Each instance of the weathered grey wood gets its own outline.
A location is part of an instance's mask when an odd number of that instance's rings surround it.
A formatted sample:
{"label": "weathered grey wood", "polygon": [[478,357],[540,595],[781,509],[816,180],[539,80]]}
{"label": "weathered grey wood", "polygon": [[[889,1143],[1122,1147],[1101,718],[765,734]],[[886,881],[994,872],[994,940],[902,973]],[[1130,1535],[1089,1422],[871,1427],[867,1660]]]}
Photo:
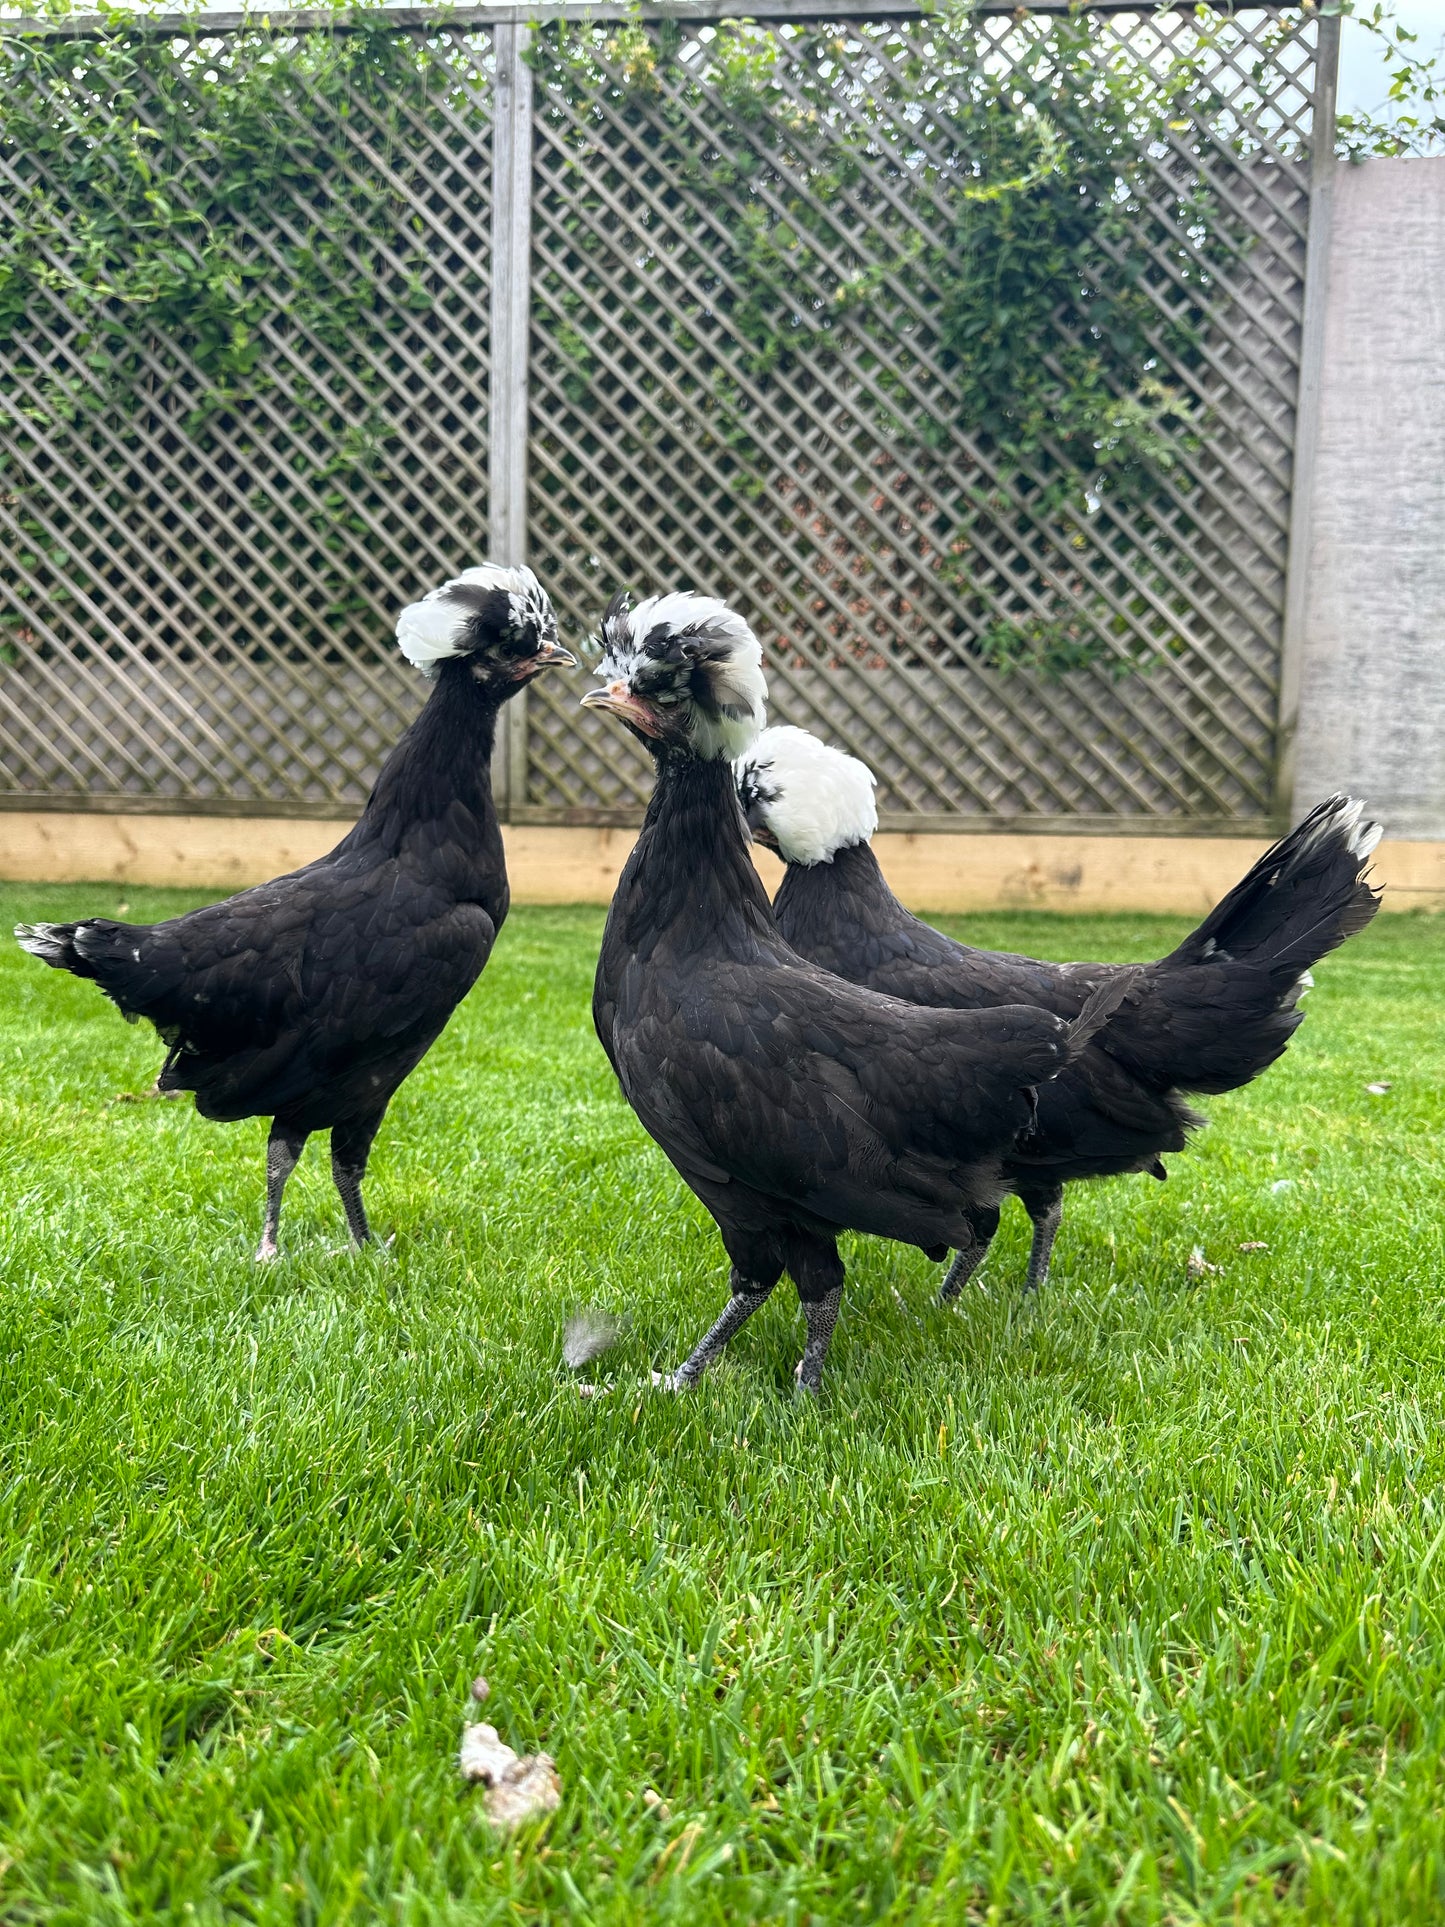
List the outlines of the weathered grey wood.
{"label": "weathered grey wood", "polygon": [[[527,561],[533,85],[525,55],[531,35],[526,25],[509,22],[494,30],[493,189],[489,454],[490,458],[489,537],[491,559],[512,566]],[[507,707],[493,786],[508,814],[525,807],[528,775],[527,721],[528,691],[522,690]]]}
{"label": "weathered grey wood", "polygon": [[[1246,644],[1246,652],[1239,669],[1248,673],[1234,676],[1228,690],[1231,706],[1248,716],[1255,746],[1264,748],[1272,731],[1275,692],[1272,675],[1259,673],[1272,643],[1268,631],[1259,631],[1256,624],[1273,620],[1270,607],[1278,586],[1277,563],[1268,561],[1262,551],[1253,567],[1254,579],[1246,596],[1232,586],[1228,575],[1209,575],[1213,559],[1206,543],[1202,549],[1194,537],[1177,537],[1176,544],[1182,555],[1199,555],[1196,565],[1205,571],[1212,603],[1233,603],[1236,628],[1216,631],[1215,642],[1235,650]],[[1144,714],[1148,708],[1162,709],[1171,722],[1165,733],[1171,737],[1175,754],[1192,729],[1201,730],[1200,713],[1207,713],[1215,697],[1185,666],[1172,666],[1169,675],[1169,689],[1159,693],[1142,684],[1128,683],[1101,699],[1105,710],[1111,701],[1119,713],[1112,727],[1113,734],[1127,740],[1146,768],[1151,768],[1166,790],[1173,788],[1168,772],[1151,754]],[[588,180],[587,189],[598,194],[627,233],[625,243],[619,234],[616,257],[624,279],[632,273],[631,261],[643,257],[658,261],[659,237],[652,224],[658,222],[678,231],[679,259],[686,251],[687,219],[679,229],[679,208],[690,205],[696,220],[711,228],[721,219],[715,208],[700,206],[690,194],[686,181],[668,180],[664,199],[639,176],[633,188],[647,212],[647,224],[641,228],[630,225],[630,219],[617,205],[597,175]],[[815,407],[816,398],[797,390],[788,371],[773,370],[768,381],[768,398],[761,406],[750,395],[752,431],[780,451],[788,435],[778,411],[778,402],[794,395],[837,451],[824,460],[835,460],[843,454],[842,439],[836,440],[832,421],[838,410],[830,405],[825,418]],[[1200,474],[1199,485],[1210,497],[1205,506],[1206,524],[1212,522],[1223,540],[1236,529],[1243,538],[1257,514],[1251,495],[1251,473],[1224,449],[1220,450],[1226,473],[1233,472],[1232,488],[1224,493]],[[1267,761],[1246,770],[1233,753],[1231,730],[1235,725],[1210,725],[1207,733],[1212,746],[1210,753],[1238,786],[1239,801],[1232,806],[1253,815],[1246,805],[1268,806],[1269,774]],[[1155,620],[1168,621],[1172,612],[1160,599],[1160,592],[1115,554],[1109,565],[1120,574],[1120,584]],[[989,690],[992,702],[1002,701],[1021,725],[1023,721],[1011,699],[1014,688],[1026,703],[1053,709],[1051,694],[1022,677],[1000,681]],[[1276,258],[1266,249],[1256,249],[1246,260],[1242,288],[1222,291],[1226,303],[1232,298],[1238,310],[1250,305],[1249,294],[1263,267],[1273,272]],[[1212,815],[1205,798],[1217,809],[1230,809],[1223,792],[1216,790],[1207,765],[1197,764],[1189,777],[1200,795],[1196,806]],[[587,256],[584,265],[587,276],[608,290],[607,300],[612,306],[624,299],[623,281],[615,281],[603,258]],[[1280,256],[1277,279],[1258,314],[1268,323],[1271,302],[1297,287],[1297,267]],[[600,373],[605,369],[615,380],[620,394],[627,378],[623,369],[612,365],[611,353],[599,337],[592,337],[590,349]],[[891,585],[866,576],[850,583],[848,592],[875,612],[879,605],[879,588]],[[1095,585],[1098,594],[1122,621],[1132,624],[1136,619],[1123,595],[1114,593],[1106,578]],[[813,204],[813,214],[829,224],[849,220],[866,231],[866,216],[855,206],[844,205],[831,214]],[[1160,587],[1167,585],[1171,594],[1188,602],[1194,593],[1186,579],[1174,573],[1166,560],[1155,565],[1164,571]],[[880,477],[876,491],[890,516],[907,516],[908,505],[895,495],[888,479]],[[755,173],[749,184],[754,199],[771,205],[777,219],[785,219],[784,199],[771,194],[765,178],[761,186]],[[1080,703],[1101,716],[1104,710],[1085,693],[1091,686],[1087,678],[1074,678],[1069,700],[1076,716]],[[684,549],[652,535],[651,546],[665,550],[671,548],[684,568],[688,556],[706,553],[706,544],[693,537]],[[604,121],[615,126],[619,151],[629,145],[629,130],[616,122],[611,106],[603,100],[597,107]],[[700,133],[704,125],[692,100],[670,102],[671,112],[681,112]],[[927,407],[926,392],[914,386],[911,372],[901,371],[901,385],[918,407]],[[1244,215],[1259,200],[1252,187],[1247,195],[1230,192],[1224,198]],[[665,349],[671,362],[686,365],[697,357],[690,351],[669,340]],[[631,361],[648,365],[647,351],[633,338],[620,346]],[[569,738],[565,752],[560,736],[553,743],[550,751],[574,769],[578,763]],[[1171,690],[1181,684],[1197,713],[1191,724]],[[876,408],[882,403],[878,392],[864,372],[858,392]],[[585,290],[570,271],[559,270],[573,300],[585,299]],[[651,395],[642,396],[635,385],[628,406],[653,412],[656,406]],[[728,588],[746,579],[749,572],[744,568],[740,575],[738,558],[728,560]],[[746,376],[734,362],[728,376],[741,392],[750,392]],[[868,183],[878,186],[878,176],[866,157],[858,163],[861,174]],[[1287,335],[1276,330],[1274,351],[1287,359],[1290,344]],[[569,219],[591,220],[581,203],[565,203]],[[928,360],[928,347],[916,339],[909,341],[910,355]],[[690,446],[689,467],[705,473],[708,463]],[[720,510],[726,498],[725,484],[721,493],[708,489],[710,514],[714,502]],[[677,390],[658,375],[654,391],[659,398]],[[1240,382],[1230,363],[1219,362],[1218,376]],[[572,531],[568,539],[585,546],[588,538],[579,523]],[[816,235],[809,234],[815,258],[828,259],[826,245],[819,249]],[[874,516],[866,513],[861,519],[870,524],[881,540],[885,532]],[[1237,62],[1234,69],[1243,83],[1252,76],[1254,57],[1250,47],[1251,76]],[[1273,482],[1267,499],[1269,515],[1277,515]],[[922,328],[927,326],[927,315],[914,304],[912,309]],[[558,503],[550,512],[563,515],[571,529],[571,514]],[[586,502],[586,515],[595,519],[601,514],[594,502]],[[733,129],[734,140],[749,141],[749,129]],[[1240,394],[1239,409],[1247,414],[1248,385]],[[901,754],[896,734],[889,741],[889,755]],[[791,201],[800,190],[790,181],[785,191]],[[614,523],[612,541],[628,546]],[[603,133],[599,159],[608,153],[608,139]],[[840,697],[848,677],[840,673],[837,679]],[[779,697],[787,714],[787,691],[780,687]],[[889,370],[897,393],[900,370]],[[606,242],[605,227],[594,227],[599,240]],[[1291,247],[1297,231],[1286,221]],[[906,673],[900,663],[894,672],[905,683]],[[556,412],[560,414],[566,405],[559,392]],[[1079,539],[1090,544],[1090,534],[1080,528]],[[1230,153],[1229,168],[1239,167],[1238,158]],[[711,277],[719,270],[710,260],[707,271]],[[1219,325],[1228,329],[1228,313],[1223,313]],[[842,272],[842,257],[836,259],[834,272]],[[961,770],[955,769],[952,777],[967,781]],[[1287,199],[1281,203],[1282,217],[1291,205]],[[716,342],[710,340],[706,352],[716,352]],[[690,322],[686,330],[690,337],[697,332]],[[830,609],[834,606],[833,596],[824,595]],[[912,290],[904,288],[902,298],[907,301]],[[1155,257],[1167,267],[1167,261],[1155,251]],[[684,520],[691,519],[680,510],[675,515]],[[1191,474],[1199,470],[1198,462],[1190,466]],[[1120,526],[1125,533],[1133,533],[1124,523]],[[903,755],[903,764],[916,760]],[[1267,159],[1264,167],[1279,165]],[[562,433],[553,429],[549,418],[549,433]],[[882,652],[893,660],[886,645]],[[835,336],[832,351],[839,352]],[[1020,584],[1015,593],[1026,593]],[[1255,407],[1260,406],[1255,388]],[[733,505],[727,504],[731,519]]]}
{"label": "weathered grey wood", "polygon": [[[402,31],[544,25],[553,20],[592,22],[677,19],[702,24],[719,20],[744,19],[791,21],[847,19],[916,18],[922,11],[916,0],[698,0],[676,0],[676,4],[625,0],[563,0],[542,0],[536,5],[386,6],[385,21]],[[351,17],[323,9],[270,10],[202,7],[194,12],[146,12],[125,21],[126,30],[160,37],[225,35],[245,30],[291,34],[314,31],[345,32],[357,28]],[[116,30],[112,16],[78,13],[60,21],[20,16],[2,23],[4,33],[51,39],[98,38]],[[1105,14],[1139,12],[1139,0],[1090,0],[1090,11]],[[1017,0],[975,0],[981,16],[1016,12]],[[1044,14],[1069,12],[1072,0],[1029,0],[1030,11]],[[375,27],[375,13],[369,13],[362,22],[369,31]]]}
{"label": "weathered grey wood", "polygon": [[[336,509],[295,465],[293,451],[315,437],[310,408],[295,407],[286,387],[353,392],[357,406],[339,408],[338,428],[364,420],[377,398],[356,382],[349,362],[308,341],[287,318],[268,317],[261,326],[278,386],[264,385],[249,399],[246,423],[216,417],[207,430],[211,452],[200,466],[171,409],[149,420],[143,408],[118,425],[103,414],[88,421],[85,440],[51,454],[47,501],[101,533],[100,515],[113,531],[105,570],[132,585],[121,633],[149,643],[148,625],[182,611],[181,634],[195,651],[138,665],[128,684],[118,683],[102,659],[73,648],[74,623],[50,645],[70,684],[51,682],[56,733],[77,702],[88,711],[103,760],[79,786],[155,785],[176,803],[301,806],[341,812],[362,800],[378,758],[416,707],[415,677],[393,655],[389,638],[398,603],[485,548],[459,526],[431,566],[424,558],[436,545],[403,487],[376,507],[366,490],[350,489],[345,518],[364,524],[369,564],[379,561],[394,586],[375,598],[364,574],[356,587],[376,613],[365,642],[342,666],[331,652],[326,609],[336,590],[312,570],[312,547],[266,540],[250,495],[269,473],[272,498],[322,531],[338,522]],[[417,472],[429,475],[424,515],[444,527],[450,523],[448,492],[437,484],[438,427],[449,397],[425,417],[426,444],[409,440],[405,415],[394,412],[391,423]],[[399,332],[392,333],[397,398],[435,384],[437,373],[454,368],[434,323],[427,328],[430,371]],[[259,596],[268,629],[284,646],[261,681],[217,658],[206,630],[223,650],[249,646]],[[439,198],[459,219],[464,212],[447,189],[450,156],[428,163],[424,201],[398,179],[388,183],[399,207],[415,200],[424,219]],[[54,365],[85,381],[90,371],[36,312],[28,342]],[[144,346],[152,387],[162,398],[174,385],[184,414],[187,369]],[[463,290],[444,265],[458,240],[442,231],[432,255],[440,283],[459,309]],[[138,467],[144,479],[113,517],[106,477]],[[103,718],[136,709],[145,688],[153,691],[150,725],[110,729]],[[485,142],[489,83],[476,98],[475,138]],[[485,152],[466,171],[470,192],[485,186]],[[26,656],[19,667],[32,683],[55,672]],[[110,618],[99,608],[82,625],[103,640]],[[365,102],[353,101],[358,141],[367,142]],[[296,202],[299,221],[315,219],[307,185]],[[38,523],[59,532],[51,511],[31,502]],[[469,486],[485,502],[485,460]],[[24,702],[24,688],[0,688],[0,701]],[[91,441],[109,449],[110,461],[92,464]],[[278,98],[278,132],[284,136],[288,103]],[[484,228],[472,262],[489,255]],[[370,144],[365,163],[375,170],[379,151]],[[457,440],[453,465],[465,461],[465,444]],[[168,717],[153,708],[163,696],[171,703]],[[169,744],[186,745],[179,768]],[[200,767],[192,751],[210,743]]]}
{"label": "weathered grey wood", "polygon": [[[777,396],[790,388],[786,374],[775,374],[768,388],[751,384],[745,374],[735,368],[732,375],[739,387],[747,392],[759,418],[782,426],[777,410]],[[1032,725],[1022,706],[1030,703],[1038,693],[1021,687],[1016,694],[1013,686],[1002,682],[995,689],[996,698],[1011,712],[1014,721],[1025,733]],[[894,744],[895,751],[926,791],[931,790],[942,798],[935,782],[921,770],[916,760],[909,757],[900,737]],[[882,613],[880,599],[881,585],[866,577],[853,585],[854,592],[867,600],[876,613]],[[1047,790],[1049,785],[1038,765],[1028,755],[1025,736],[1022,740],[1016,737],[1012,747]],[[886,399],[874,378],[865,376],[860,385],[876,409],[886,407]],[[656,247],[656,235],[629,227],[630,246],[638,251]],[[908,505],[885,482],[878,486],[895,514],[908,515]],[[860,506],[859,511],[877,536],[886,537],[889,531],[874,510]],[[646,364],[650,361],[646,348],[634,337],[629,343],[629,350]],[[986,458],[974,447],[969,450],[995,484],[999,479],[990,469]],[[712,210],[697,206],[700,217],[721,228],[721,218]],[[828,592],[828,600],[838,614],[846,616],[846,608],[834,593]],[[979,755],[987,762],[993,763],[995,774],[1001,775],[984,742],[977,745]],[[720,495],[727,495],[727,483],[714,471],[711,478]],[[574,297],[584,299],[584,290],[574,277],[568,277]],[[604,348],[596,346],[595,351],[603,362],[611,363],[614,373],[620,373]],[[676,359],[689,360],[686,352],[670,342],[669,353]],[[650,371],[658,381],[659,391],[667,389],[667,382],[653,363]],[[634,398],[640,406],[651,408],[653,399],[644,391]],[[931,397],[915,389],[915,400],[924,408],[930,405]],[[804,399],[802,406],[815,422],[820,420],[816,408]],[[606,269],[593,260],[591,272],[609,280]],[[671,222],[673,215],[659,207],[654,197],[652,204],[655,211]],[[705,458],[694,449],[692,458],[705,468],[710,467]],[[625,215],[613,200],[613,213],[625,221]],[[617,126],[619,141],[627,139],[626,130]],[[1168,789],[1168,782],[1156,768],[1155,772]],[[553,272],[562,272],[554,261],[551,265]],[[747,139],[746,130],[739,130],[740,138]],[[766,533],[759,527],[757,531],[766,540]],[[802,626],[805,632],[808,625],[805,617]],[[684,189],[682,198],[691,200]],[[926,318],[916,308],[921,320]],[[876,700],[876,695],[870,695],[870,701]],[[614,283],[614,292],[621,296]]]}
{"label": "weathered grey wood", "polygon": [[[41,373],[0,364],[32,426],[0,447],[50,553],[1,573],[0,594],[38,639],[0,672],[0,805],[346,816],[421,692],[390,645],[397,604],[487,553],[540,568],[574,644],[619,581],[641,591],[689,584],[736,598],[765,636],[776,716],[822,730],[876,765],[889,827],[1259,831],[1271,806],[1305,224],[1312,73],[1294,85],[1266,42],[1275,9],[1246,8],[1220,27],[1216,84],[1250,106],[1234,140],[1208,121],[1170,134],[1144,158],[1140,211],[1116,258],[1148,269],[1159,371],[1208,412],[1200,447],[1180,443],[1171,483],[1148,500],[1039,504],[1056,450],[1001,471],[986,441],[960,422],[933,289],[893,255],[949,231],[947,197],[921,198],[919,166],[950,167],[946,108],[920,124],[887,93],[901,61],[933,44],[909,0],[645,8],[643,20],[797,22],[776,38],[774,77],[797,121],[786,142],[729,110],[708,74],[709,33],[693,34],[687,67],[659,69],[656,123],[638,139],[639,99],[537,97],[523,51],[535,8],[387,9],[397,31],[424,35],[446,84],[396,103],[398,131],[362,92],[324,173],[310,175],[305,95],[277,97],[275,133],[291,192],[243,242],[277,296],[258,322],[269,378],[191,439],[184,418],[210,386],[173,343],[140,341],[149,398],[123,419],[46,420],[45,372],[97,387],[65,303],[67,236],[56,235],[25,343]],[[497,771],[499,798],[514,822],[636,822],[651,770],[631,741],[576,710],[574,678],[555,678],[510,708]],[[306,333],[286,304],[287,249],[308,239],[338,195],[380,191],[397,211],[394,229],[324,251],[338,274],[379,275],[383,304],[423,252],[432,307],[389,314],[383,350],[367,364]],[[780,233],[807,223],[807,272],[788,283],[796,345],[764,371],[734,317],[754,294],[729,269],[738,221],[756,216]],[[994,624],[1082,612],[1117,660],[1142,650],[1152,673],[999,674],[975,653]],[[1245,235],[1205,292],[1182,266],[1177,197],[1202,182]],[[1097,6],[1098,57],[1150,66],[1162,46],[1192,47],[1192,14]],[[328,13],[151,15],[139,30],[199,34],[211,50],[233,32],[347,28]],[[664,128],[678,121],[747,174],[734,200],[678,165]],[[979,9],[979,57],[1008,66],[1037,30],[1001,0]],[[805,149],[834,114],[856,135],[846,183],[820,192]],[[325,440],[376,421],[377,469],[326,470]],[[955,577],[940,567],[975,489],[992,494]],[[0,222],[33,191],[26,156],[0,155]],[[1205,316],[1197,355],[1176,354],[1164,318],[1183,301]],[[883,272],[887,307],[838,300],[850,277]],[[203,133],[172,200],[184,208],[210,165]],[[99,33],[95,19],[9,24],[9,32]],[[582,24],[625,17],[611,5],[540,10]],[[807,64],[811,22],[836,22],[823,67]],[[333,617],[339,550],[347,559],[346,618]],[[563,344],[580,328],[588,344],[585,380]],[[53,559],[69,544],[79,573],[71,585]]]}

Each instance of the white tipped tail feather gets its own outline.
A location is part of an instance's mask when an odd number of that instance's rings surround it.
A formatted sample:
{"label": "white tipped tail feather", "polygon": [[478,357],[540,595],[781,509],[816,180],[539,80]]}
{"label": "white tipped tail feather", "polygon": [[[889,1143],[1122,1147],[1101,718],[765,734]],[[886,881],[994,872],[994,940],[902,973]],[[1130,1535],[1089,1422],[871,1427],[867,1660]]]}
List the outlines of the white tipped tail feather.
{"label": "white tipped tail feather", "polygon": [[766,729],[734,767],[740,796],[751,825],[769,830],[785,860],[807,866],[831,862],[839,850],[870,840],[877,829],[876,779],[866,765],[798,727],[779,725]]}
{"label": "white tipped tail feather", "polygon": [[42,923],[32,924],[21,923],[15,926],[14,935],[20,947],[53,967],[66,967],[66,960],[70,950],[70,936],[65,927]]}
{"label": "white tipped tail feather", "polygon": [[[533,618],[541,629],[550,613],[550,601],[532,570],[489,563],[470,568],[401,610],[396,626],[396,641],[406,659],[432,677],[440,661],[470,653],[479,646],[477,620],[486,609],[496,630],[521,630]],[[492,597],[504,597],[491,615],[488,605]]]}
{"label": "white tipped tail feather", "polygon": [[1343,836],[1350,854],[1362,860],[1373,853],[1383,836],[1383,825],[1364,819],[1364,801],[1336,793],[1320,808],[1318,821],[1311,829],[1309,839],[1312,843],[1336,836]]}

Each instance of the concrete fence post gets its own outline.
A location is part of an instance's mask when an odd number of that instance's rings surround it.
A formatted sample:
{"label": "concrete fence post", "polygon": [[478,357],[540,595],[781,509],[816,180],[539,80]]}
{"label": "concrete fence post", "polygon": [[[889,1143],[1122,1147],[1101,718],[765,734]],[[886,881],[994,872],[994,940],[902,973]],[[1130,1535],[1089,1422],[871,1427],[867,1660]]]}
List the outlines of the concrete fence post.
{"label": "concrete fence post", "polygon": [[1445,157],[1338,162],[1335,176],[1317,415],[1299,572],[1298,705],[1293,800],[1296,815],[1330,792],[1343,789],[1364,796],[1392,838],[1419,844],[1445,838]]}
{"label": "concrete fence post", "polygon": [[1287,828],[1297,795],[1296,758],[1302,666],[1306,642],[1308,571],[1323,362],[1336,159],[1334,149],[1341,21],[1336,15],[1319,19],[1316,80],[1311,128],[1311,167],[1305,270],[1280,671],[1274,812],[1278,830]]}

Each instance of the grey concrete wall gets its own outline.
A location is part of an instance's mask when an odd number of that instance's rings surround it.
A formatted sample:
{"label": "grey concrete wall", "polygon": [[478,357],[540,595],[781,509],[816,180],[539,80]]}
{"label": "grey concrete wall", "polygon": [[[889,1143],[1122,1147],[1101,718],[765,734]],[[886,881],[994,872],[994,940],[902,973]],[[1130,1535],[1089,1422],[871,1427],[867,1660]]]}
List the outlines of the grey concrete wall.
{"label": "grey concrete wall", "polygon": [[1337,788],[1365,796],[1393,838],[1445,839],[1445,158],[1340,162],[1334,184],[1317,451],[1308,503],[1309,531],[1295,797],[1297,813]]}

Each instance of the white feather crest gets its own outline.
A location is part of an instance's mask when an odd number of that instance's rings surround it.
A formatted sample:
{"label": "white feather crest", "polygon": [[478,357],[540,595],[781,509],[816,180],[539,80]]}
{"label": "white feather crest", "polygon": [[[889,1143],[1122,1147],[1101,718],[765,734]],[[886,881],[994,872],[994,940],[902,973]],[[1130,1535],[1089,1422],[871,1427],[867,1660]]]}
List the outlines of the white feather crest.
{"label": "white feather crest", "polygon": [[705,760],[733,760],[746,749],[766,723],[767,684],[762,667],[762,646],[745,618],[719,599],[686,590],[649,596],[630,611],[606,624],[604,653],[597,672],[605,680],[629,680],[645,660],[642,647],[653,636],[695,636],[706,646],[703,660],[716,713],[710,714],[694,703],[687,703],[687,728],[694,750]]}
{"label": "white feather crest", "polygon": [[864,763],[798,727],[779,725],[766,729],[735,767],[739,788],[755,801],[765,826],[772,832],[786,861],[808,866],[832,861],[838,850],[869,841],[877,829],[876,778]]}
{"label": "white feather crest", "polygon": [[406,659],[431,677],[440,661],[469,653],[468,630],[476,615],[475,599],[458,600],[456,590],[506,593],[510,602],[509,627],[521,628],[530,613],[544,619],[551,607],[545,591],[531,568],[487,563],[469,568],[402,609],[396,624],[396,641]]}

